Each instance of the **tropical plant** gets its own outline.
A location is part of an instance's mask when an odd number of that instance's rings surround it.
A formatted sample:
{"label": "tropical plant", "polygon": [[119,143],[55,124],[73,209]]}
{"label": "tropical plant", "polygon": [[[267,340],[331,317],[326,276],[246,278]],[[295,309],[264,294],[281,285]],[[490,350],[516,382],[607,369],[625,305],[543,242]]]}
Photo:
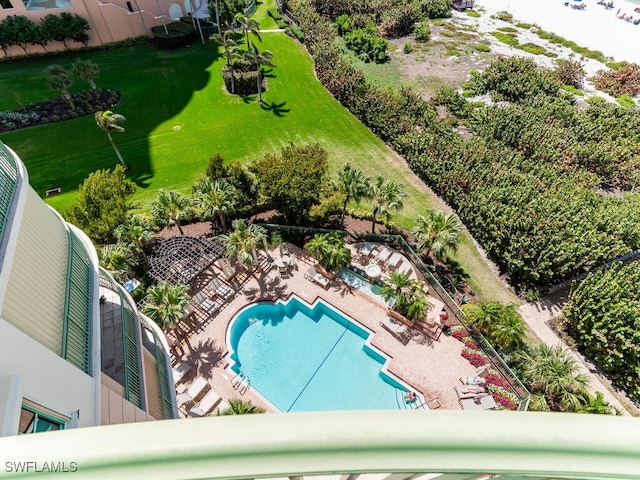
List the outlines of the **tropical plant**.
{"label": "tropical plant", "polygon": [[553,71],[553,75],[562,85],[569,85],[579,89],[583,86],[585,75],[584,65],[579,60],[565,59],[558,59],[554,70]]}
{"label": "tropical plant", "polygon": [[230,259],[236,257],[244,265],[253,269],[259,266],[259,262],[257,250],[261,247],[265,247],[267,239],[266,230],[261,226],[254,224],[249,224],[245,221],[241,219],[237,219],[232,222],[232,231],[228,234],[224,234],[220,235],[219,239],[225,247],[226,255]]}
{"label": "tropical plant", "polygon": [[194,205],[201,210],[203,214],[211,220],[212,228],[216,217],[218,218],[223,231],[226,232],[227,228],[225,218],[235,210],[236,198],[236,189],[224,178],[212,181],[208,178],[204,178],[194,185],[193,189],[195,194]]}
{"label": "tropical plant", "polygon": [[146,315],[158,324],[162,329],[167,330],[174,328],[184,315],[184,308],[190,303],[190,296],[186,293],[188,288],[186,285],[171,285],[166,282],[162,282],[147,289],[147,296],[141,310]]}
{"label": "tropical plant", "polygon": [[156,224],[169,227],[177,226],[181,235],[184,235],[180,221],[184,218],[185,212],[189,206],[189,199],[182,194],[176,191],[167,191],[160,189],[151,205],[151,213]]}
{"label": "tropical plant", "polygon": [[342,207],[342,221],[344,218],[348,202],[352,199],[358,202],[369,194],[369,190],[370,178],[366,177],[360,169],[347,163],[338,173],[338,177],[337,181],[332,183],[332,185],[338,192],[344,196],[344,201]]}
{"label": "tropical plant", "polygon": [[375,233],[375,229],[378,215],[382,215],[387,219],[390,215],[390,209],[399,210],[403,208],[403,204],[402,199],[407,196],[402,185],[391,180],[387,180],[382,176],[378,176],[370,191],[369,196],[373,201],[373,214],[372,233]]}
{"label": "tropical plant", "polygon": [[258,414],[265,413],[265,409],[261,407],[256,406],[252,404],[250,400],[245,401],[237,399],[229,399],[229,408],[222,411],[216,410],[213,415],[216,416],[236,415],[253,414]]}
{"label": "tropical plant", "polygon": [[598,391],[595,397],[590,395],[587,402],[585,406],[579,410],[579,413],[599,414],[604,415],[610,415],[615,413],[615,411],[609,403],[609,402],[604,399],[602,392]]}
{"label": "tropical plant", "polygon": [[258,96],[257,101],[262,103],[262,65],[267,66],[276,67],[271,60],[273,58],[273,54],[271,51],[267,50],[260,52],[254,44],[252,50],[244,54],[244,58],[250,63],[256,65],[257,71],[257,84]]}
{"label": "tropical plant", "polygon": [[69,105],[72,109],[76,109],[72,98],[69,92],[68,88],[72,85],[73,81],[67,71],[60,65],[54,64],[56,65],[50,65],[47,69],[47,83],[49,88],[53,90],[57,90],[61,92]]}
{"label": "tropical plant", "polygon": [[466,304],[461,307],[469,324],[486,336],[492,344],[498,345],[507,352],[515,351],[523,345],[524,337],[524,323],[522,318],[518,312],[516,306],[512,304],[506,305],[494,301],[486,303],[481,302],[474,304]]}
{"label": "tropical plant", "polygon": [[148,260],[145,250],[149,243],[155,239],[156,235],[155,228],[152,221],[144,215],[136,214],[127,219],[124,223],[117,228],[115,232],[118,241],[132,251],[142,255],[146,264]]}
{"label": "tropical plant", "polygon": [[114,113],[110,110],[98,111],[94,115],[97,126],[105,132],[120,162],[125,170],[130,169],[125,162],[119,149],[113,139],[111,135],[112,132],[124,132],[124,127],[120,126],[119,123],[126,120],[123,115]]}
{"label": "tropical plant", "polygon": [[336,231],[331,233],[317,234],[306,243],[305,247],[310,254],[328,271],[337,271],[349,265],[351,261],[351,255],[350,251],[345,245],[344,238]]}
{"label": "tropical plant", "polygon": [[80,77],[84,79],[89,83],[90,87],[94,90],[96,89],[95,78],[99,77],[99,69],[98,65],[93,62],[89,60],[83,60],[79,58],[72,64],[72,74]]}
{"label": "tropical plant", "polygon": [[408,319],[418,319],[424,317],[426,313],[432,305],[427,300],[423,282],[410,279],[409,274],[395,271],[391,271],[385,285],[381,289],[380,294],[388,304],[394,301],[393,308]]}
{"label": "tropical plant", "polygon": [[419,215],[416,220],[416,224],[412,230],[412,234],[416,237],[418,251],[424,251],[425,255],[433,253],[436,258],[440,260],[444,260],[448,253],[452,253],[456,252],[459,244],[462,228],[459,222],[454,214],[446,214],[441,211],[430,210],[426,216]]}
{"label": "tropical plant", "polygon": [[107,244],[98,249],[98,256],[100,265],[106,270],[118,281],[122,281],[129,276],[133,262],[134,264],[133,256],[129,248],[119,242],[114,244]]}
{"label": "tropical plant", "polygon": [[102,170],[91,173],[79,188],[77,200],[67,210],[65,216],[68,221],[79,227],[97,244],[113,243],[115,229],[124,222],[131,207],[131,200],[137,186],[126,178],[124,169],[119,164],[112,170]]}
{"label": "tropical plant", "polygon": [[223,47],[223,55],[226,60],[226,67],[230,70],[231,80],[231,93],[235,94],[235,77],[233,63],[232,61],[241,57],[238,51],[238,46],[233,37],[234,32],[228,29],[223,35],[215,34],[210,37],[212,39],[219,45]]}
{"label": "tropical plant", "polygon": [[519,350],[515,356],[521,367],[522,377],[528,385],[532,393],[543,395],[549,408],[554,411],[573,412],[578,412],[589,403],[589,394],[587,389],[588,377],[579,371],[577,363],[569,354],[568,350],[560,345],[551,346],[541,343],[531,347],[529,351]]}
{"label": "tropical plant", "polygon": [[254,19],[245,16],[244,13],[239,13],[235,15],[233,24],[240,29],[244,37],[245,35],[246,45],[247,51],[250,51],[252,47],[249,37],[249,33],[252,33],[257,36],[261,42],[260,30],[260,26],[258,22]]}

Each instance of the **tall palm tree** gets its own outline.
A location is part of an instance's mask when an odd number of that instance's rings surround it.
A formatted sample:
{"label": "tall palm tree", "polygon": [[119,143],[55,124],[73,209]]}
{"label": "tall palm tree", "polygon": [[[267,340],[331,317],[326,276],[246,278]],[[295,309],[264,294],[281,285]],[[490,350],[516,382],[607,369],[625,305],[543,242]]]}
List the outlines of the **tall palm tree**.
{"label": "tall palm tree", "polygon": [[546,401],[551,410],[557,411],[574,412],[580,411],[589,402],[589,393],[587,389],[588,377],[580,372],[577,363],[561,345],[549,346],[542,343],[531,346],[530,351],[520,351],[515,354],[522,368],[522,376],[529,385],[531,392],[544,395]]}
{"label": "tall palm tree", "polygon": [[443,260],[447,253],[457,251],[459,245],[462,228],[454,214],[446,214],[441,211],[430,210],[426,216],[419,215],[416,220],[416,224],[412,230],[412,234],[416,237],[417,243],[417,249],[422,252],[424,249],[427,256],[432,252],[438,260]]}
{"label": "tall palm tree", "polygon": [[419,281],[410,279],[409,274],[395,271],[391,271],[386,283],[379,292],[387,303],[394,301],[393,308],[400,313],[409,319],[415,319],[424,317],[431,304],[427,301],[423,283]]}
{"label": "tall palm tree", "polygon": [[98,65],[91,61],[87,60],[77,59],[72,65],[72,74],[85,79],[93,90],[96,90],[96,85],[94,80],[99,76],[99,69]]}
{"label": "tall palm tree", "polygon": [[232,222],[232,232],[228,234],[223,234],[219,237],[226,249],[226,256],[229,258],[237,257],[242,264],[248,266],[256,266],[259,264],[257,251],[259,247],[265,245],[267,238],[266,231],[263,227],[253,224],[247,224],[243,219],[237,219]]}
{"label": "tall palm tree", "polygon": [[265,409],[261,407],[256,406],[252,404],[250,400],[245,401],[237,399],[229,399],[229,408],[223,411],[216,410],[213,416],[218,416],[252,414],[258,414],[265,413]]}
{"label": "tall palm tree", "polygon": [[117,123],[127,120],[122,114],[117,114],[109,110],[105,111],[97,111],[95,114],[95,119],[97,126],[105,132],[122,166],[127,170],[129,169],[111,135],[111,132],[118,132],[122,133],[125,129]]}
{"label": "tall palm tree", "polygon": [[226,233],[227,229],[225,218],[235,210],[236,200],[236,190],[227,180],[222,178],[212,181],[208,178],[204,178],[197,183],[194,187],[194,191],[196,195],[194,199],[194,205],[202,210],[204,215],[211,219],[212,228],[217,215],[220,222],[223,232]]}
{"label": "tall palm tree", "polygon": [[118,227],[115,232],[116,236],[120,242],[128,247],[133,251],[140,253],[143,257],[146,264],[148,259],[144,248],[156,237],[156,233],[151,221],[142,215],[137,214],[131,217],[123,224]]}
{"label": "tall palm tree", "polygon": [[240,12],[235,15],[233,22],[242,32],[245,37],[246,41],[246,45],[247,51],[250,51],[252,46],[249,37],[249,33],[252,33],[257,36],[261,42],[260,27],[258,22],[254,19],[245,16],[243,12]]}
{"label": "tall palm tree", "polygon": [[369,185],[371,181],[369,177],[366,177],[360,169],[347,163],[339,172],[337,182],[333,183],[334,188],[344,195],[344,199],[342,211],[342,221],[344,219],[348,202],[352,199],[358,202],[364,197],[368,195],[370,190]]}
{"label": "tall palm tree", "polygon": [[60,65],[54,64],[56,65],[50,65],[47,69],[47,84],[50,89],[60,91],[72,109],[76,109],[74,103],[68,89],[73,83],[73,80],[66,70]]}
{"label": "tall palm tree", "polygon": [[383,215],[388,218],[392,209],[399,210],[403,208],[403,204],[402,199],[407,196],[402,185],[391,180],[387,180],[382,176],[378,176],[375,182],[372,186],[369,195],[373,200],[373,216],[372,233],[375,233],[376,222],[378,215]]}
{"label": "tall palm tree", "polygon": [[223,47],[223,55],[227,62],[226,68],[229,70],[231,77],[231,93],[235,94],[235,69],[232,61],[242,57],[238,52],[238,46],[233,37],[234,32],[228,29],[223,35],[215,34],[210,37],[212,39],[219,45]]}
{"label": "tall palm tree", "polygon": [[166,191],[161,188],[151,205],[151,212],[156,224],[171,227],[176,225],[181,235],[185,235],[180,224],[185,211],[189,205],[189,199],[182,194],[176,191]]}
{"label": "tall palm tree", "polygon": [[190,296],[186,293],[188,288],[186,285],[179,285],[171,286],[166,282],[162,282],[148,289],[148,296],[142,307],[142,312],[157,323],[162,329],[166,330],[174,328],[184,315],[184,309],[190,301]]}
{"label": "tall palm tree", "polygon": [[326,269],[330,271],[337,271],[347,265],[351,262],[351,252],[345,245],[344,239],[336,232],[331,233],[318,234],[308,241],[305,247],[310,254]]}
{"label": "tall palm tree", "polygon": [[244,56],[246,60],[253,64],[257,65],[257,79],[258,97],[257,101],[262,103],[262,66],[264,65],[273,67],[275,66],[271,61],[273,54],[270,50],[265,50],[260,53],[254,44],[253,50],[245,53]]}

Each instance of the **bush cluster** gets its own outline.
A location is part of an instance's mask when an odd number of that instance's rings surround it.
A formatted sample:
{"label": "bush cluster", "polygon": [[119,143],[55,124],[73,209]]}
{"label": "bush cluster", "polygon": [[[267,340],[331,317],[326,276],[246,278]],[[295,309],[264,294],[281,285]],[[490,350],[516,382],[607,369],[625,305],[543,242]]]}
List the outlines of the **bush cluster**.
{"label": "bush cluster", "polygon": [[615,97],[624,95],[635,96],[640,92],[640,65],[624,62],[609,70],[601,70],[592,77],[590,79],[596,88]]}
{"label": "bush cluster", "polygon": [[198,36],[196,31],[191,23],[177,21],[166,25],[167,32],[165,32],[164,26],[157,26],[152,28],[153,36],[151,40],[151,44],[158,48],[165,49],[178,49],[192,44],[197,40]]}
{"label": "bush cluster", "polygon": [[578,89],[582,88],[586,74],[582,63],[578,61],[569,59],[560,59],[556,61],[556,65],[552,73],[554,77],[559,82],[564,85],[568,85]]}
{"label": "bush cluster", "polygon": [[388,59],[387,52],[388,42],[378,34],[377,30],[374,27],[370,26],[365,29],[359,29],[348,32],[344,37],[346,46],[356,54],[358,58],[367,63],[371,62],[376,63],[383,63]]}

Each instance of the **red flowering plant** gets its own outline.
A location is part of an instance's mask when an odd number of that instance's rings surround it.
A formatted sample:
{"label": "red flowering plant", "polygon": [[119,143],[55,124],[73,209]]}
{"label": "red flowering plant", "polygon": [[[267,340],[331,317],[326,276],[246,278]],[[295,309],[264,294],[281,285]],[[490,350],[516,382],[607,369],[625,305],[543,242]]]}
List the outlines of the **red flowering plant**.
{"label": "red flowering plant", "polygon": [[451,327],[450,331],[452,336],[458,340],[462,342],[464,338],[468,336],[468,332],[460,325],[456,325],[456,326]]}
{"label": "red flowering plant", "polygon": [[468,360],[470,364],[476,367],[483,366],[489,363],[488,357],[482,351],[465,347],[462,351],[461,355]]}
{"label": "red flowering plant", "polygon": [[461,340],[467,348],[474,350],[478,350],[478,347],[473,338],[469,336],[465,336]]}
{"label": "red flowering plant", "polygon": [[502,387],[507,390],[511,388],[508,382],[505,378],[500,375],[496,373],[488,373],[485,379],[485,383],[490,386]]}
{"label": "red flowering plant", "polygon": [[492,394],[494,399],[499,406],[500,409],[517,410],[519,401],[516,395],[502,387],[493,385],[489,385],[489,390]]}

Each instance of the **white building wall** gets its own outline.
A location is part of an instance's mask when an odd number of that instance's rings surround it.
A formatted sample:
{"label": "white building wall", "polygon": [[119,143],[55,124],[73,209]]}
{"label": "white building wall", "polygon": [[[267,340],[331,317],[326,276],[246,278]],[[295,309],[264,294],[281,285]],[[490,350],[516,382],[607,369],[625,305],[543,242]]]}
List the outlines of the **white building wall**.
{"label": "white building wall", "polygon": [[[12,375],[17,376],[22,397],[71,419],[78,415],[77,426],[81,427],[97,425],[95,414],[97,409],[95,393],[95,380],[67,361],[49,350],[19,330],[0,318],[0,379]],[[11,423],[14,419],[4,418],[2,424]],[[23,399],[17,399],[20,405]],[[9,434],[18,433],[14,431]],[[17,421],[14,428],[17,428]]]}

